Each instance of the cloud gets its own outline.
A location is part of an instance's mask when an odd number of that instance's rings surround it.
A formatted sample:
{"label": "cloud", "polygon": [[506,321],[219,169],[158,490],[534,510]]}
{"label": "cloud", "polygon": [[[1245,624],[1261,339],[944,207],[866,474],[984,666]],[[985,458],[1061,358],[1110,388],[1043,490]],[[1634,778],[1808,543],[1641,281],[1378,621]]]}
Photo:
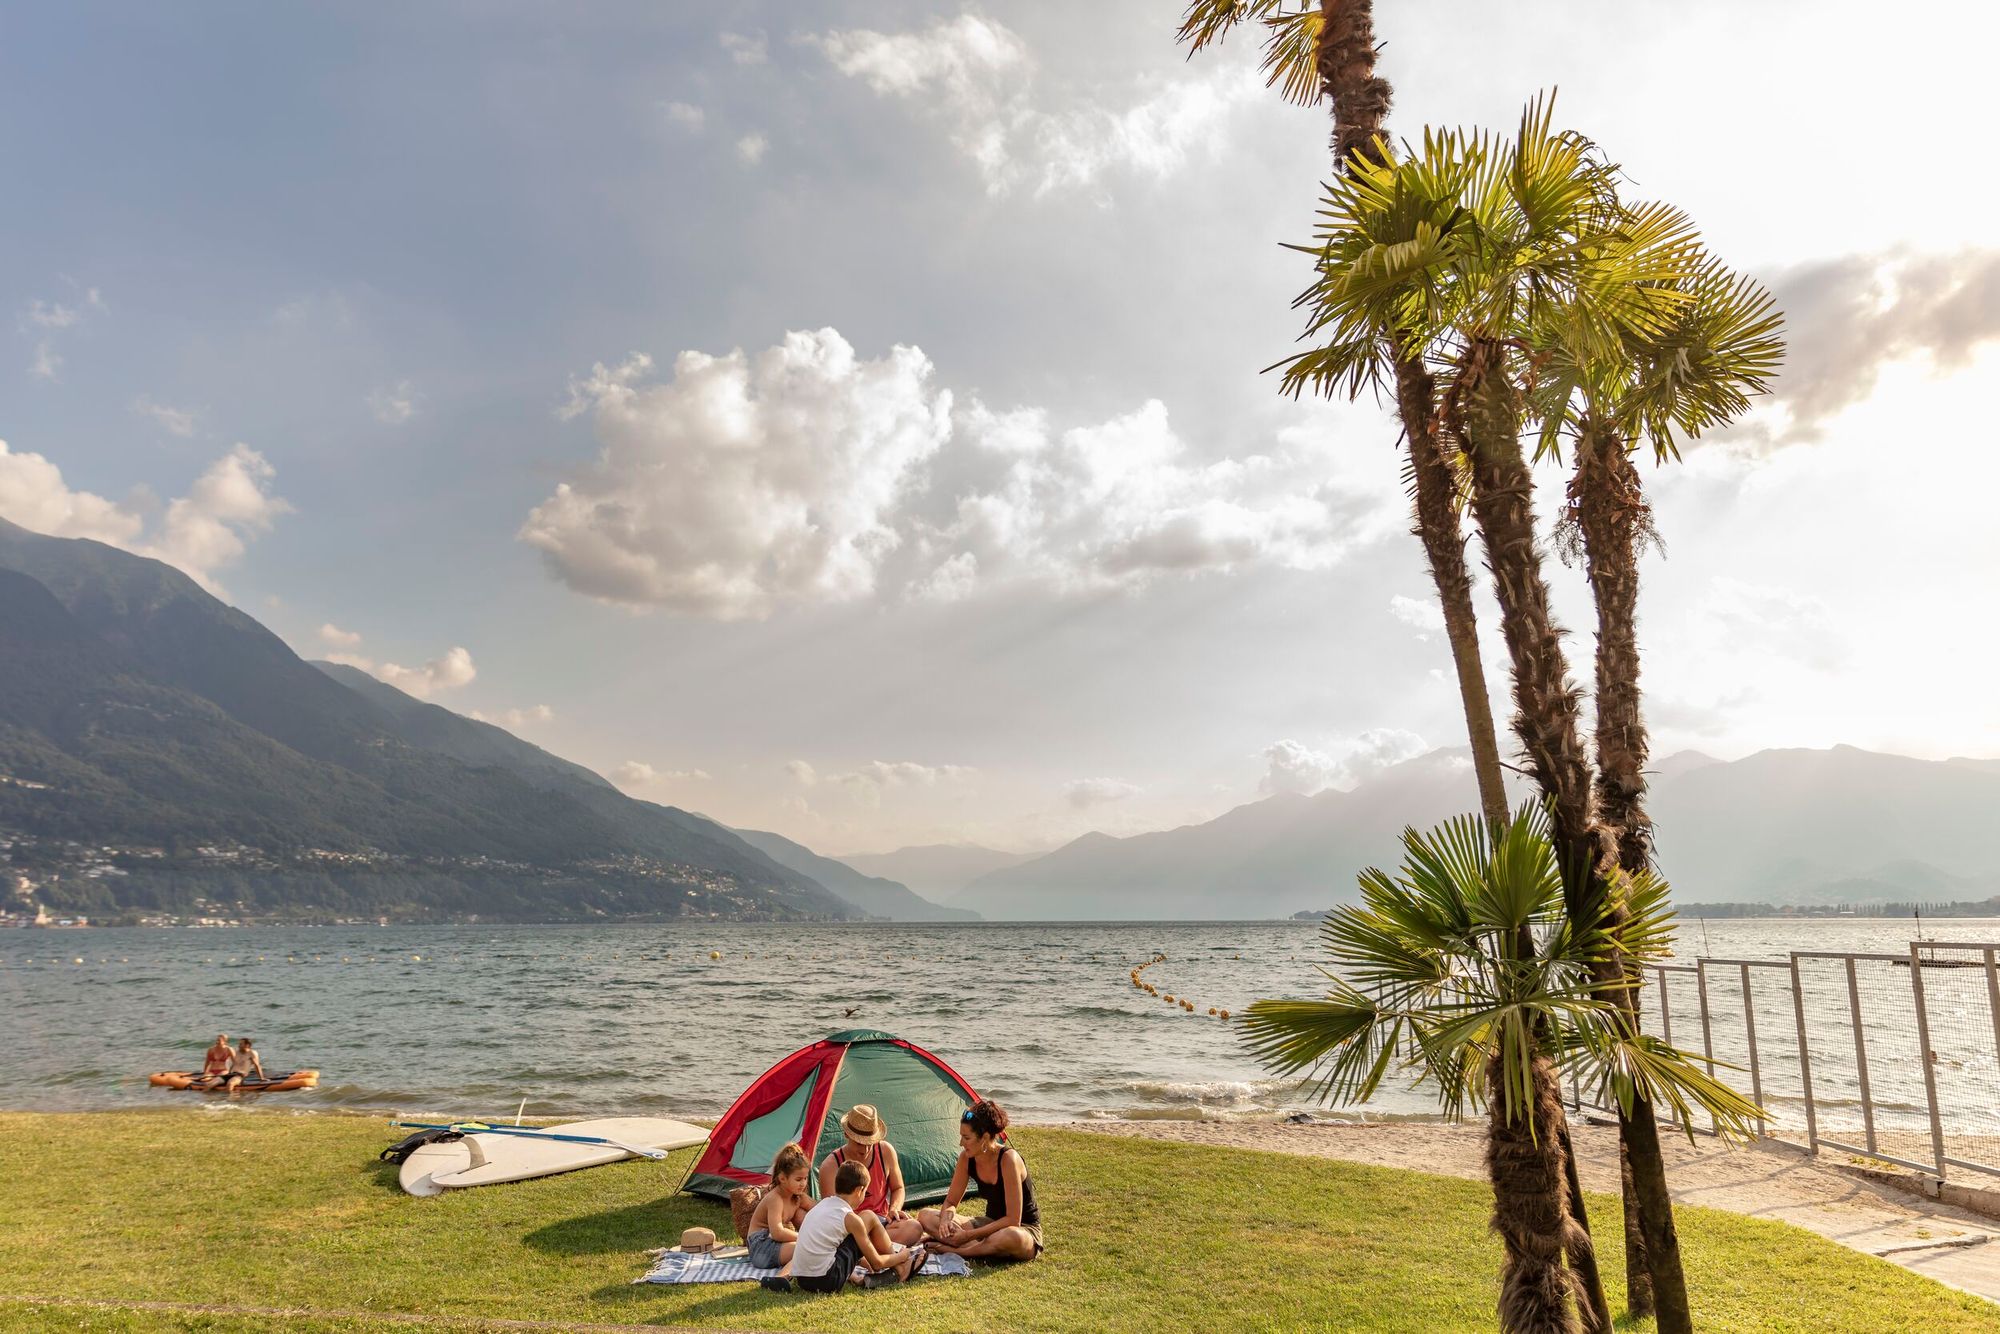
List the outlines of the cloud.
{"label": "cloud", "polygon": [[360,633],[345,630],[330,622],[320,625],[317,634],[324,643],[341,648],[352,648],[361,644],[363,637]]}
{"label": "cloud", "polygon": [[1070,807],[1081,810],[1124,800],[1140,793],[1143,789],[1133,784],[1115,778],[1096,777],[1073,780],[1064,784],[1061,790],[1063,799]]}
{"label": "cloud", "polygon": [[491,716],[476,710],[469,711],[467,716],[477,721],[489,723],[510,729],[514,729],[553,721],[555,715],[553,709],[544,703],[522,708],[509,708]]}
{"label": "cloud", "polygon": [[971,775],[976,771],[968,766],[950,765],[930,765],[909,761],[886,762],[877,760],[869,762],[852,771],[825,775],[824,782],[880,789],[910,786],[933,786],[941,782],[961,779]]}
{"label": "cloud", "polygon": [[1849,648],[1840,628],[1821,599],[1783,587],[1755,584],[1729,576],[1714,576],[1709,583],[1708,594],[1698,608],[1697,617],[1707,622],[1699,632],[1712,637],[1717,647],[1734,651],[1753,646],[1821,671],[1832,671],[1843,665]]}
{"label": "cloud", "polygon": [[612,781],[622,788],[641,788],[664,783],[690,781],[707,781],[711,776],[702,769],[673,770],[660,770],[649,764],[635,760],[628,760],[617,766],[611,773]]}
{"label": "cloud", "polygon": [[388,425],[400,425],[408,422],[415,415],[420,398],[409,379],[403,379],[392,385],[376,388],[367,397],[368,406],[378,421]]}
{"label": "cloud", "polygon": [[754,132],[740,138],[735,145],[737,156],[743,164],[754,166],[761,162],[770,146],[765,134]]}
{"label": "cloud", "polygon": [[835,329],[793,334],[755,357],[682,352],[671,383],[652,383],[648,356],[572,378],[565,418],[590,413],[601,452],[531,513],[519,534],[572,589],[603,600],[725,619],[762,618],[784,603],[853,601],[886,590],[918,600],[957,601],[991,588],[1038,587],[1064,594],[1134,589],[1157,579],[1265,566],[1318,571],[1397,529],[1403,502],[1381,470],[1347,459],[1323,429],[1282,428],[1266,453],[1197,462],[1157,400],[1098,424],[1057,431],[1038,408],[997,413],[976,402],[954,418],[952,393],[932,386],[933,366],[918,348],[898,346],[878,361],[862,360]]}
{"label": "cloud", "polygon": [[170,434],[183,438],[193,437],[196,425],[196,416],[194,412],[154,402],[146,396],[141,396],[132,404],[132,411],[136,414],[150,419]]}
{"label": "cloud", "polygon": [[768,45],[766,37],[762,32],[746,35],[724,30],[719,36],[719,44],[728,53],[735,64],[745,66],[765,64],[768,58]]}
{"label": "cloud", "polygon": [[1331,788],[1348,790],[1383,769],[1425,753],[1428,748],[1420,736],[1402,729],[1377,728],[1319,750],[1293,739],[1278,740],[1261,753],[1267,767],[1258,789],[1261,795],[1289,794],[1310,795]]}
{"label": "cloud", "polygon": [[699,132],[705,125],[705,112],[701,107],[678,101],[669,101],[661,105],[668,123],[691,132]]}
{"label": "cloud", "polygon": [[902,539],[892,526],[902,495],[949,434],[951,395],[930,386],[931,364],[917,348],[897,347],[880,359],[865,360],[833,329],[789,334],[782,344],[755,355],[682,353],[668,383],[645,383],[652,361],[641,355],[572,383],[567,416],[589,411],[602,448],[595,463],[578,471],[530,514],[518,537],[542,552],[551,571],[574,590],[603,600],[729,619],[763,617],[785,600],[848,601],[872,592],[883,561]]}
{"label": "cloud", "polygon": [[40,328],[55,329],[68,329],[80,323],[83,316],[76,308],[35,298],[31,304],[26,317],[28,323]]}
{"label": "cloud", "polygon": [[33,356],[27,368],[29,375],[48,381],[55,381],[65,360],[54,351],[50,343],[46,339],[37,343]]}
{"label": "cloud", "polygon": [[477,672],[469,651],[459,646],[453,646],[442,656],[415,668],[405,667],[392,662],[384,662],[371,670],[379,679],[417,698],[427,698],[433,694],[462,687],[475,679]]}
{"label": "cloud", "polygon": [[785,770],[791,778],[802,786],[810,787],[816,785],[818,776],[814,766],[801,758],[786,762]]}
{"label": "cloud", "polygon": [[173,564],[213,591],[215,572],[241,557],[251,536],[267,530],[277,516],[290,512],[290,506],[268,490],[276,472],[260,453],[240,443],[208,466],[192,483],[186,495],[167,503],[163,512],[140,491],[121,503],[68,487],[56,466],[40,454],[11,452],[0,440],[0,515],[29,529],[54,536],[90,538]]}
{"label": "cloud", "polygon": [[1817,441],[1833,416],[1871,396],[1884,366],[1913,358],[1924,358],[1940,375],[1965,368],[1981,345],[2000,338],[2000,249],[1971,249],[1949,254],[1885,253],[1850,255],[1803,264],[1778,273],[1770,283],[1785,317],[1786,358],[1769,401],[1776,414],[1756,413],[1730,436],[1772,446]]}
{"label": "cloud", "polygon": [[862,29],[835,31],[808,38],[840,73],[859,80],[880,96],[906,99],[941,117],[960,151],[973,160],[993,196],[1027,185],[1035,195],[1088,186],[1116,169],[1161,180],[1179,170],[1197,151],[1213,151],[1220,144],[1222,119],[1235,104],[1263,95],[1261,85],[1247,70],[1223,64],[1180,77],[1119,109],[1088,101],[1052,112],[1031,103],[1033,60],[1026,43],[999,22],[968,12],[917,31],[885,33]]}
{"label": "cloud", "polygon": [[1389,603],[1389,612],[1393,618],[1417,632],[1418,639],[1428,640],[1432,634],[1443,633],[1445,626],[1442,611],[1434,601],[1412,598],[1398,594],[1392,596]]}

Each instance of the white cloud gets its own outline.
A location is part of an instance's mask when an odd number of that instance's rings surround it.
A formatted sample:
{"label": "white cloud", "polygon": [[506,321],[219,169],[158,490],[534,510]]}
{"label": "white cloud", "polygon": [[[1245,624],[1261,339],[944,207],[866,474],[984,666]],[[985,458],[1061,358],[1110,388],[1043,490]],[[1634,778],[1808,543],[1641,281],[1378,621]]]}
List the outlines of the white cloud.
{"label": "white cloud", "polygon": [[50,343],[46,339],[37,343],[33,356],[27,369],[29,374],[37,378],[49,381],[55,381],[65,360],[54,351]]}
{"label": "white cloud", "polygon": [[904,492],[950,433],[950,394],[930,387],[931,363],[915,348],[897,347],[878,360],[862,360],[835,330],[788,334],[783,344],[753,356],[682,353],[668,384],[643,383],[651,361],[641,355],[573,382],[566,416],[589,410],[602,448],[595,463],[578,471],[530,514],[518,536],[542,552],[552,571],[573,589],[600,599],[730,619],[762,617],[780,602],[805,599],[846,602],[872,592],[883,561],[902,541],[892,524]]}
{"label": "white cloud", "polygon": [[486,722],[510,729],[515,729],[554,721],[554,710],[544,703],[522,708],[509,708],[491,716],[477,710],[470,710],[467,716],[477,721]]}
{"label": "white cloud", "polygon": [[[53,329],[67,329],[79,324],[83,316],[76,308],[36,298],[31,304],[26,318],[29,323],[37,327]],[[91,294],[95,298],[95,288]]]}
{"label": "white cloud", "polygon": [[666,118],[670,124],[691,132],[699,132],[705,124],[705,111],[699,106],[677,101],[670,101],[663,104],[663,110]]}
{"label": "white cloud", "polygon": [[322,642],[340,648],[353,648],[361,644],[363,637],[360,633],[345,630],[330,622],[320,625],[317,633]]}
{"label": "white cloud", "polygon": [[379,679],[417,698],[426,698],[435,693],[458,688],[470,683],[478,675],[469,651],[459,646],[453,646],[442,656],[415,668],[405,667],[392,662],[385,662],[371,670]]}
{"label": "white cloud", "polygon": [[744,164],[753,166],[761,162],[770,146],[767,137],[758,131],[741,137],[735,145],[737,156]]}
{"label": "white cloud", "polygon": [[1319,750],[1293,739],[1279,740],[1265,749],[1261,757],[1266,761],[1266,772],[1258,786],[1261,796],[1283,793],[1311,795],[1329,788],[1350,789],[1379,771],[1425,753],[1428,748],[1422,737],[1402,729],[1377,727]]}
{"label": "white cloud", "polygon": [[1133,589],[1159,578],[1269,566],[1319,571],[1399,527],[1403,504],[1392,479],[1307,425],[1282,428],[1266,453],[1197,462],[1157,399],[1102,423],[1056,432],[1039,409],[994,412],[976,403],[953,420],[951,393],[931,387],[932,364],[914,347],[897,347],[879,361],[861,361],[835,330],[793,334],[754,358],[682,353],[670,384],[648,383],[652,361],[643,354],[572,380],[564,417],[590,412],[602,452],[533,511],[519,533],[573,589],[604,600],[728,619],[765,616],[784,602],[847,602],[889,588],[919,600],[954,601],[990,588],[1032,586],[1064,594]]}
{"label": "white cloud", "polygon": [[183,438],[189,438],[194,434],[196,423],[196,413],[155,402],[143,395],[132,404],[132,411],[136,414],[150,419],[170,434]]}
{"label": "white cloud", "polygon": [[710,775],[702,769],[660,770],[643,761],[627,760],[612,770],[611,779],[622,788],[641,788],[666,783],[709,780]]}
{"label": "white cloud", "polygon": [[1419,639],[1428,640],[1432,634],[1441,634],[1445,628],[1442,611],[1434,601],[1413,598],[1398,594],[1392,596],[1389,603],[1389,612],[1394,619],[1416,631]]}
{"label": "white cloud", "polygon": [[724,30],[719,36],[719,43],[737,65],[760,65],[766,63],[768,56],[768,44],[766,36],[761,32],[746,35]]}
{"label": "white cloud", "polygon": [[976,772],[968,766],[948,765],[935,766],[909,761],[886,762],[877,760],[869,762],[852,771],[825,775],[823,782],[879,789],[913,786],[933,786],[941,782],[962,779]]}
{"label": "white cloud", "polygon": [[794,759],[786,763],[785,770],[791,778],[802,786],[810,787],[816,785],[818,777],[815,767],[803,759]]}
{"label": "white cloud", "polygon": [[1067,805],[1076,809],[1086,809],[1123,800],[1139,794],[1143,789],[1133,784],[1115,778],[1096,777],[1073,780],[1063,785],[1062,796]]}
{"label": "white cloud", "polygon": [[276,472],[260,453],[240,443],[212,463],[192,484],[185,496],[172,500],[155,519],[156,506],[136,496],[120,503],[68,487],[55,464],[35,453],[13,453],[0,441],[0,515],[32,530],[55,536],[91,538],[173,564],[212,590],[216,571],[241,557],[251,536],[267,530],[277,516],[290,512],[290,506],[267,489]]}
{"label": "white cloud", "polygon": [[997,22],[969,12],[918,31],[887,34],[863,29],[830,32],[810,39],[840,73],[860,80],[878,95],[906,99],[943,118],[958,148],[975,162],[991,195],[1026,185],[1037,195],[1090,185],[1115,169],[1161,180],[1177,171],[1198,151],[1214,151],[1220,144],[1223,118],[1233,106],[1265,93],[1249,70],[1215,63],[1144,94],[1128,106],[1115,108],[1088,101],[1052,112],[1029,101],[1033,60],[1023,40]]}
{"label": "white cloud", "polygon": [[375,389],[367,397],[368,406],[378,421],[388,425],[400,425],[408,422],[415,415],[420,398],[409,379],[402,379],[393,384]]}

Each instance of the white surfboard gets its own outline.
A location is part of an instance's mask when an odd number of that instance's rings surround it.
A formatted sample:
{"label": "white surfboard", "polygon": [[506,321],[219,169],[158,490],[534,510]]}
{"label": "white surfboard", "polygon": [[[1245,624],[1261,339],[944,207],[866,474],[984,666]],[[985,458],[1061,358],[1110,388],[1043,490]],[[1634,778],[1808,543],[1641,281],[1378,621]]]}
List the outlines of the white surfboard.
{"label": "white surfboard", "polygon": [[[635,1155],[615,1145],[586,1144],[514,1135],[474,1133],[452,1143],[422,1146],[404,1163],[402,1177],[405,1189],[415,1194],[532,1179],[624,1160]],[[701,1127],[665,1118],[610,1118],[534,1128],[554,1134],[596,1137],[642,1147],[669,1151],[697,1146],[707,1141],[709,1132]],[[419,1163],[418,1157],[432,1150],[446,1150]]]}

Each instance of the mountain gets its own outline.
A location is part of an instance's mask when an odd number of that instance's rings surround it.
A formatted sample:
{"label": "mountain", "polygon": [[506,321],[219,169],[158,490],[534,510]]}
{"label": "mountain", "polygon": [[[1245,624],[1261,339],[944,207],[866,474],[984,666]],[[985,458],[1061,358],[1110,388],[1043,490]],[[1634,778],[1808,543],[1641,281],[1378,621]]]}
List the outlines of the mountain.
{"label": "mountain", "polygon": [[[2000,819],[2000,767],[1961,761],[1925,761],[1843,747],[1826,750],[1771,750],[1729,763],[1693,754],[1668,757],[1657,766],[1649,806],[1657,825],[1659,862],[1681,901],[1791,904],[1973,899],[2000,890],[2000,850],[1989,834]],[[1394,767],[1349,792],[1329,791],[1310,797],[1280,795],[1237,808],[1203,824],[1125,838],[1089,834],[1047,855],[979,877],[950,901],[1011,919],[1277,918],[1354,899],[1358,871],[1395,860],[1397,835],[1407,823],[1422,827],[1476,807],[1476,790],[1463,752],[1438,751]],[[1520,779],[1509,777],[1511,799],[1526,795]]]}
{"label": "mountain", "polygon": [[1009,853],[972,845],[938,845],[911,846],[885,853],[850,855],[840,859],[844,864],[866,875],[885,877],[907,885],[918,894],[939,902],[949,899],[980,876],[1031,860],[1036,854]]}
{"label": "mountain", "polygon": [[850,917],[855,909],[820,885],[698,816],[626,797],[596,775],[494,729],[336,669],[316,670],[251,617],[218,601],[173,568],[93,541],[47,538],[0,519],[0,831],[16,835],[15,859],[36,867],[49,901],[81,908],[176,908],[223,889],[262,910],[556,918],[673,915]]}
{"label": "mountain", "polygon": [[965,908],[945,907],[920,896],[904,885],[890,879],[866,875],[836,860],[819,855],[801,845],[778,834],[762,831],[736,829],[735,834],[782,865],[810,877],[870,916],[897,921],[977,921],[979,913]]}

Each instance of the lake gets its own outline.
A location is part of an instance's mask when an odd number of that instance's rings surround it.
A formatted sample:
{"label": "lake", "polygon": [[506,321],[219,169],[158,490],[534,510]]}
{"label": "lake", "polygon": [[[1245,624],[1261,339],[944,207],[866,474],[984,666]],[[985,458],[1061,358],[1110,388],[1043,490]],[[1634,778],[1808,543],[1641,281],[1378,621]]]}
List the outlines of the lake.
{"label": "lake", "polygon": [[[1024,1119],[1274,1116],[1309,1107],[1292,1082],[1268,1079],[1207,1007],[1240,1010],[1258,996],[1313,994],[1318,988],[1316,923],[808,925],[684,923],[662,925],[28,930],[0,931],[0,1001],[11,1030],[0,1050],[0,1107],[44,1110],[191,1105],[195,1096],[149,1088],[148,1071],[196,1067],[216,1031],[253,1036],[270,1071],[318,1067],[318,1090],[264,1096],[262,1106],[511,1116],[523,1097],[532,1116],[626,1113],[716,1116],[760,1072],[798,1046],[843,1027],[882,1028],[931,1049]],[[1907,920],[1745,919],[1682,923],[1681,950],[1732,958],[1782,958],[1788,949],[1904,951],[1914,932]],[[1791,1012],[1776,1010],[1785,974],[1774,972],[1756,995],[1770,1064],[1782,1063]],[[1901,1107],[1923,1103],[1916,1063],[1881,1059],[1875,1098]],[[1396,1088],[1365,1109],[1368,1116],[1428,1116],[1433,1104],[1419,1092]],[[2000,941],[2000,920],[1927,923],[1926,934],[1960,940]],[[1192,1015],[1133,989],[1127,971],[1161,952],[1146,980],[1197,1005]],[[1887,1004],[1869,1018],[1870,1043],[1909,1044]],[[1908,970],[1882,966],[1865,984],[1908,999]],[[1698,1048],[1701,1037],[1679,989],[1673,994],[1679,1044]],[[1991,1048],[1967,1018],[1968,1053]]]}

